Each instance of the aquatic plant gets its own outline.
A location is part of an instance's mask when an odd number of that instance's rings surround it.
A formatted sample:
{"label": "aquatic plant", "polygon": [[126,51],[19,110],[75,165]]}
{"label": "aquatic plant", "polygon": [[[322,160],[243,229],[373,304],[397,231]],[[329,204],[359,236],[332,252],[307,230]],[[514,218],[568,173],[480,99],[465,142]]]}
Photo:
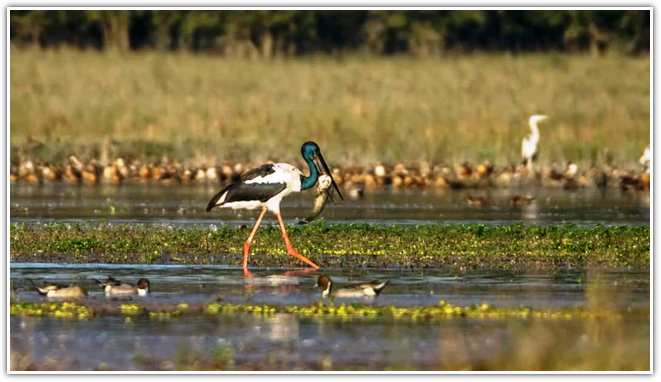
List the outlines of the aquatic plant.
{"label": "aquatic plant", "polygon": [[524,306],[514,307],[496,307],[486,303],[464,306],[454,305],[442,300],[437,305],[431,306],[404,307],[392,306],[377,306],[362,304],[326,304],[320,302],[308,305],[286,305],[213,303],[200,305],[192,308],[187,303],[169,304],[161,304],[154,309],[147,304],[131,303],[120,304],[118,309],[109,309],[105,307],[95,307],[91,304],[64,302],[51,302],[47,303],[33,302],[11,303],[11,315],[22,316],[46,316],[58,318],[71,318],[84,319],[109,315],[120,315],[128,317],[142,315],[152,319],[167,319],[196,314],[204,314],[210,316],[247,314],[268,317],[278,313],[291,314],[303,318],[353,320],[378,319],[394,321],[433,321],[454,318],[487,319],[534,319],[557,320],[588,319],[613,319],[618,320],[624,317],[644,317],[649,314],[649,309],[638,308],[634,309],[618,310],[602,307],[578,308],[536,309]]}
{"label": "aquatic plant", "polygon": [[[649,269],[650,247],[650,226],[586,226],[566,225],[528,226],[521,224],[491,226],[482,224],[394,226],[359,224],[327,224],[321,221],[303,226],[290,226],[291,235],[301,253],[328,268],[339,267],[421,268],[434,267],[463,272],[474,270],[525,271],[564,268],[602,267],[606,268]],[[11,261],[30,262],[53,262],[63,261],[75,263],[141,263],[238,264],[247,229],[230,226],[222,226],[212,229],[197,226],[179,227],[131,224],[10,224]],[[279,230],[266,226],[261,232],[251,260],[256,266],[289,266],[292,262],[282,245]]]}
{"label": "aquatic plant", "polygon": [[80,320],[92,318],[94,312],[91,308],[83,304],[75,302],[43,302],[39,303],[23,302],[12,302],[10,308],[10,315],[29,316],[33,316],[40,317],[45,316],[57,318],[72,319],[78,319]]}

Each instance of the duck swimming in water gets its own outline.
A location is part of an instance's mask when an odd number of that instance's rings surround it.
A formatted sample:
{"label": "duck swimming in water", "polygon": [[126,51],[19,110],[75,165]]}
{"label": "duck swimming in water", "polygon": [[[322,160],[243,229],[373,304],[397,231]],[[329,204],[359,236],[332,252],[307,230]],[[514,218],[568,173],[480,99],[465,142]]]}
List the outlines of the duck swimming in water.
{"label": "duck swimming in water", "polygon": [[150,282],[145,278],[140,278],[135,286],[125,283],[124,283],[109,276],[105,282],[95,280],[99,286],[101,286],[104,290],[105,295],[109,297],[117,297],[137,295],[140,296],[147,296],[150,292]]}
{"label": "duck swimming in water", "polygon": [[66,286],[55,284],[49,284],[42,287],[34,286],[38,293],[49,298],[81,298],[87,295],[86,291],[81,287],[76,285],[72,285]]}
{"label": "duck swimming in water", "polygon": [[322,297],[325,298],[329,296],[340,298],[366,298],[364,297],[372,298],[377,297],[387,284],[389,281],[375,281],[347,286],[343,288],[333,289],[333,283],[330,277],[326,275],[319,275],[316,286],[322,289]]}

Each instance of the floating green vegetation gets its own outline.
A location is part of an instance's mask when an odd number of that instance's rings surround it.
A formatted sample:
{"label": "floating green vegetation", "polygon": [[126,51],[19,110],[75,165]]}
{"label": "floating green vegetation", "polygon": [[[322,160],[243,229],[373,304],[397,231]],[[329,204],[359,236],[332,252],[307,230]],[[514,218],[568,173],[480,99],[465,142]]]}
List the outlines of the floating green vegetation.
{"label": "floating green vegetation", "polygon": [[93,313],[91,308],[82,304],[74,302],[46,302],[42,303],[11,303],[10,312],[11,315],[27,316],[36,316],[41,317],[46,316],[58,318],[75,319],[83,320],[92,317]]}
{"label": "floating green vegetation", "polygon": [[11,304],[11,315],[24,316],[46,316],[58,318],[79,319],[109,315],[119,315],[127,317],[145,316],[151,319],[168,319],[194,314],[205,314],[209,316],[248,314],[267,317],[277,314],[291,314],[301,318],[350,320],[361,319],[380,319],[392,321],[401,321],[424,322],[452,318],[491,319],[536,319],[559,320],[584,319],[621,319],[623,315],[644,317],[649,315],[649,309],[630,309],[622,311],[589,308],[535,309],[528,307],[495,307],[486,303],[464,306],[453,305],[443,300],[437,305],[413,307],[379,306],[360,304],[325,304],[320,302],[309,305],[263,305],[216,303],[204,304],[192,307],[185,303],[166,305],[161,304],[154,308],[147,305],[132,303],[120,304],[118,308],[114,307],[89,305],[69,302],[27,302]]}
{"label": "floating green vegetation", "polygon": [[[578,226],[574,225],[526,226],[521,224],[496,226],[478,224],[462,225],[437,225],[391,226],[359,224],[326,224],[322,221],[303,226],[290,226],[290,232],[294,242],[301,253],[324,267],[350,267],[413,268],[442,267],[461,272],[475,270],[524,271],[563,268],[584,268],[588,266],[637,269],[649,269],[650,249],[650,226]],[[14,224],[10,226],[11,262],[139,263],[238,264],[243,244],[250,228],[225,226],[211,228],[113,224],[83,225],[57,223],[41,225]],[[297,262],[287,255],[277,228],[263,227],[253,248],[251,263],[255,266],[291,266]]]}
{"label": "floating green vegetation", "polygon": [[123,315],[137,315],[141,313],[143,309],[140,305],[136,304],[121,304],[120,308]]}
{"label": "floating green vegetation", "polygon": [[[375,318],[396,321],[402,320],[411,321],[432,321],[440,319],[455,318],[490,319],[526,319],[530,318],[541,319],[588,319],[603,318],[618,319],[622,317],[620,313],[611,310],[577,309],[545,309],[535,310],[529,307],[495,307],[485,303],[466,306],[453,305],[443,300],[436,306],[407,307],[385,306],[377,306],[358,304],[328,304],[318,303],[310,305],[292,305],[286,306],[264,305],[227,304],[213,303],[204,307],[204,311],[210,315],[245,313],[267,316],[279,313],[285,313],[310,318],[369,319]],[[634,313],[628,310],[627,314]]]}

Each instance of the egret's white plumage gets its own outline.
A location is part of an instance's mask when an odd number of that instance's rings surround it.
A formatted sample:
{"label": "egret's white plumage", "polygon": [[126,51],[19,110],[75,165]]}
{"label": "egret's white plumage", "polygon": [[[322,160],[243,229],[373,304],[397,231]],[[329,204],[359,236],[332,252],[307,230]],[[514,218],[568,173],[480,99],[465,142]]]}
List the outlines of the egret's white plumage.
{"label": "egret's white plumage", "polygon": [[531,131],[530,135],[524,137],[522,141],[521,152],[524,163],[528,166],[529,170],[532,166],[532,162],[536,159],[537,151],[537,147],[539,142],[540,136],[538,125],[538,123],[547,119],[547,115],[540,115],[534,114],[529,119],[529,126]]}
{"label": "egret's white plumage", "polygon": [[645,149],[642,155],[639,160],[639,163],[647,168],[649,167],[650,159],[650,153],[649,144]]}

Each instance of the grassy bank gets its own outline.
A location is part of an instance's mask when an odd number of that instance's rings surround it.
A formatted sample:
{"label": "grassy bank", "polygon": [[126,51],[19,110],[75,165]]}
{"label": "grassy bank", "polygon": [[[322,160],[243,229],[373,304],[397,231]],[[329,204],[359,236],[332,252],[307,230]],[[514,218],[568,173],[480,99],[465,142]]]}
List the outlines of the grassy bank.
{"label": "grassy bank", "polygon": [[[378,226],[347,224],[327,225],[321,222],[303,226],[291,226],[290,231],[293,241],[301,253],[325,267],[442,267],[460,272],[474,270],[524,271],[563,268],[581,268],[589,266],[616,268],[649,269],[650,253],[650,234],[648,226],[622,227],[580,227],[569,225],[539,227],[518,225],[494,226],[476,225]],[[66,224],[34,225],[12,224],[10,228],[11,262],[61,262],[231,264],[239,264],[243,242],[249,233],[249,228],[238,228],[223,226],[213,229],[196,227],[181,228],[161,226],[129,225],[70,225]],[[300,266],[286,253],[277,227],[264,227],[259,231],[250,262],[255,266]]]}
{"label": "grassy bank", "polygon": [[447,162],[491,160],[499,165],[519,160],[521,138],[528,133],[526,121],[530,113],[547,113],[551,119],[542,126],[541,163],[569,161],[579,162],[608,161],[635,163],[649,139],[649,57],[629,57],[614,55],[596,57],[550,54],[449,56],[438,59],[348,57],[344,59],[316,57],[293,60],[254,61],[185,54],[141,53],[125,55],[67,50],[10,50],[10,99],[12,157],[59,161],[74,153],[84,159],[122,156],[157,159],[165,155],[185,161],[210,164],[224,160],[251,161],[274,160],[289,161],[298,158],[300,143],[310,139],[318,141],[331,163],[351,165],[382,161],[390,163],[418,161]]}

